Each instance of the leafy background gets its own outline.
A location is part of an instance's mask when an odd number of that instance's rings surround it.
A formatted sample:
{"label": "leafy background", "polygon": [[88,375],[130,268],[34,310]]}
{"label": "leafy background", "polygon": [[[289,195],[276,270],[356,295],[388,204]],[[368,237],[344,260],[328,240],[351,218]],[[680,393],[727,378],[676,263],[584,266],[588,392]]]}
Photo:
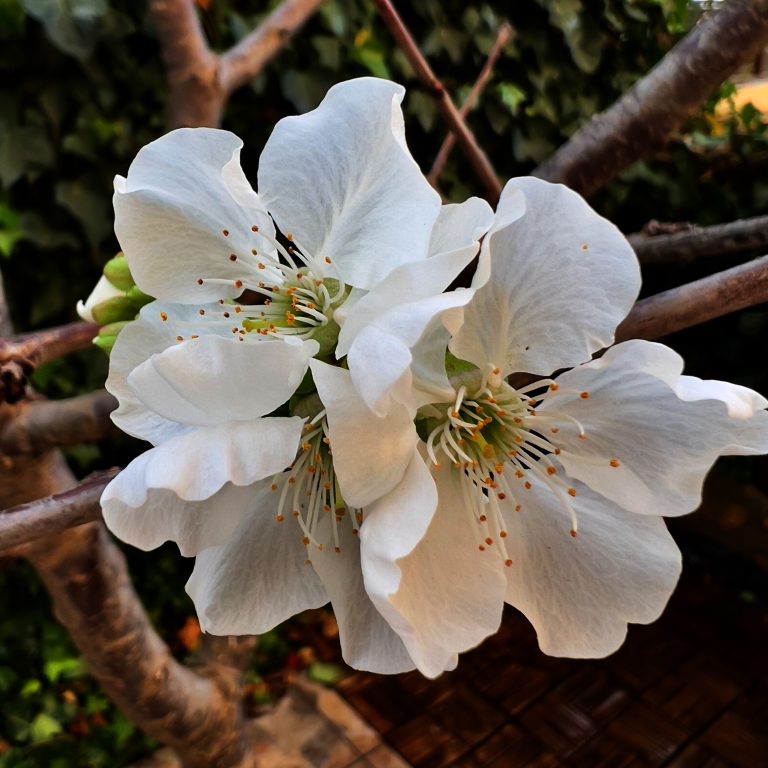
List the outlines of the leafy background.
{"label": "leafy background", "polygon": [[[0,259],[16,328],[24,331],[75,319],[74,302],[88,294],[105,262],[119,249],[112,233],[111,190],[113,175],[125,172],[137,149],[165,131],[166,88],[160,53],[143,4],[126,0],[0,0]],[[505,17],[515,30],[469,123],[502,178],[528,173],[593,114],[609,105],[661,57],[697,19],[702,6],[685,0],[520,0],[514,3],[424,0],[401,4],[404,17],[435,70],[458,102],[463,100],[484,63]],[[46,595],[30,569],[0,558],[0,766],[117,766],[131,761],[152,747],[99,692],[65,634],[52,618]],[[315,107],[331,84],[361,74],[392,78],[410,88],[404,105],[410,147],[426,172],[446,132],[430,96],[415,81],[412,70],[366,0],[329,0],[286,50],[250,85],[232,98],[223,125],[245,138],[243,165],[253,179],[261,147],[279,118]],[[727,85],[662,153],[629,169],[592,201],[596,208],[630,233],[654,218],[709,224],[762,213],[768,202],[768,136],[760,114],[750,107],[728,113]],[[766,310],[756,309],[679,334],[669,341],[686,356],[691,374],[735,380],[767,393]],[[180,658],[194,652],[196,636],[192,607],[182,591],[190,566],[169,545],[152,554],[127,552],[138,587],[154,620]],[[247,692],[254,707],[268,700],[274,676],[308,664],[318,678],[333,680],[334,670],[315,663],[318,654],[306,645],[333,634],[332,619],[321,612],[284,627],[262,640]],[[752,533],[726,536],[719,497],[745,485],[768,491],[764,461],[722,464],[708,508],[692,528],[760,558]],[[197,0],[212,47],[223,50],[251,30],[275,5],[234,0]],[[71,396],[103,385],[107,359],[95,350],[39,369],[34,384],[50,397]],[[67,453],[76,472],[128,462],[142,447],[127,438],[95,446],[78,446]],[[736,258],[713,257],[693,266],[646,269],[646,293],[661,290],[739,262]],[[479,191],[470,168],[456,150],[440,181],[446,198],[456,201]],[[744,599],[761,599],[752,576],[736,584]],[[716,101],[726,103],[726,117],[714,118]],[[758,534],[765,537],[765,524],[757,521]]]}

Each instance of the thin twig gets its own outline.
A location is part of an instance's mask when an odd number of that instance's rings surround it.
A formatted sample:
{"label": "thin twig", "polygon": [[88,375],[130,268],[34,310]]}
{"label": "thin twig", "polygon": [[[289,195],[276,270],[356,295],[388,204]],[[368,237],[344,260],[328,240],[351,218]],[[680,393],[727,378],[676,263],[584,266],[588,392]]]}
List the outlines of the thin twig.
{"label": "thin twig", "polygon": [[629,240],[641,262],[645,264],[680,263],[692,262],[702,257],[735,253],[768,246],[768,216],[760,216],[707,227],[694,227],[687,230],[661,235],[648,236],[641,233],[629,236]]}
{"label": "thin twig", "polygon": [[417,76],[436,101],[439,111],[456,137],[486,191],[488,201],[495,205],[501,193],[501,185],[494,169],[442,84],[435,75],[425,58],[421,54],[414,40],[395,9],[389,0],[373,0],[382,18],[413,68]]}
{"label": "thin twig", "polygon": [[105,487],[118,473],[119,469],[111,469],[94,475],[82,482],[73,489],[0,511],[0,550],[11,548],[62,532],[68,529],[101,518],[99,499]]}
{"label": "thin twig", "polygon": [[654,152],[698,110],[700,104],[743,62],[752,58],[768,41],[768,0],[732,0],[710,13],[643,78],[612,106],[585,125],[549,159],[535,170],[534,174],[546,180],[563,182],[587,197],[604,186],[635,161]]}
{"label": "thin twig", "polygon": [[733,312],[760,304],[768,301],[768,256],[763,256],[747,263],[688,284],[639,301],[617,329],[616,341],[638,338],[652,340]]}
{"label": "thin twig", "polygon": [[[496,63],[504,47],[509,41],[513,34],[513,28],[506,20],[498,30],[497,37],[490,53],[480,73],[466,99],[459,110],[460,118],[465,119],[471,110],[475,108],[481,95],[491,78]],[[445,166],[456,141],[455,133],[449,132],[446,136],[439,149],[432,166],[427,176],[427,180],[436,187],[440,176]]]}
{"label": "thin twig", "polygon": [[286,0],[262,21],[256,29],[220,57],[219,78],[225,97],[252,80],[262,71],[264,67],[285,45],[290,39],[316,11],[323,4],[324,0]]}
{"label": "thin twig", "polygon": [[99,326],[91,323],[83,322],[75,322],[64,325],[19,335],[8,339],[0,339],[0,363],[12,360],[24,360],[35,367],[68,354],[91,347],[93,338],[98,334]]}
{"label": "thin twig", "polygon": [[119,431],[108,417],[117,405],[115,398],[104,389],[76,397],[60,400],[29,400],[20,404],[14,411],[12,417],[4,421],[0,430],[0,453],[7,455],[33,455],[52,448],[94,442],[114,435]]}

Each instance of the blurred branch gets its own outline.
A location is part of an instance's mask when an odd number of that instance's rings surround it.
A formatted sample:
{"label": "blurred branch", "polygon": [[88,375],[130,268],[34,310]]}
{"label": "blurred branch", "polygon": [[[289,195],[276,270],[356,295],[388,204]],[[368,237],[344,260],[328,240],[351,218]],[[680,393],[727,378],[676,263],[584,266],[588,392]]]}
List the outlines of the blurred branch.
{"label": "blurred branch", "polygon": [[129,718],[148,734],[173,748],[187,768],[254,768],[254,759],[249,748],[240,697],[216,678],[198,674],[176,661],[167,646],[151,626],[130,582],[124,557],[100,523],[93,523],[68,530],[56,536],[38,540],[26,556],[36,568],[53,599],[55,613],[83,654],[89,668],[106,692]]}
{"label": "blurred branch", "polygon": [[35,454],[53,448],[97,441],[113,435],[119,432],[109,418],[110,414],[117,406],[115,398],[105,390],[101,390],[72,398],[54,401],[44,400],[30,400],[22,403],[0,429],[0,452],[6,455]]}
{"label": "blurred branch", "polygon": [[166,69],[169,88],[169,122],[172,127],[189,126],[219,126],[227,99],[232,92],[255,78],[321,4],[324,0],[286,0],[267,17],[256,29],[228,51],[220,55],[211,51],[201,26],[193,0],[149,0],[149,10],[161,47]]}
{"label": "blurred branch", "polygon": [[0,273],[0,338],[8,336],[13,333],[3,282],[2,273]]}
{"label": "blurred branch", "polygon": [[610,108],[593,118],[550,158],[535,170],[534,174],[546,180],[564,183],[587,197],[604,186],[631,164],[656,150],[697,111],[699,106],[741,63],[752,58],[768,41],[768,0],[731,0],[706,15],[653,69]]}
{"label": "blurred branch", "polygon": [[34,541],[46,537],[51,537],[68,529],[99,519],[101,515],[99,499],[108,482],[116,476],[119,470],[114,469],[91,476],[72,489],[0,511],[0,551]]}
{"label": "blurred branch", "polygon": [[768,302],[768,256],[763,256],[747,263],[688,284],[638,301],[626,319],[619,325],[616,335],[616,342],[633,338],[656,339],[672,333],[745,308]]}
{"label": "blurred branch", "polygon": [[[513,28],[506,20],[500,27],[494,44],[485,64],[466,99],[459,110],[459,114],[463,120],[475,108],[482,93],[492,76],[495,65],[504,47],[513,36]],[[442,143],[427,177],[429,183],[436,187],[439,178],[456,143],[455,133],[449,132]]]}
{"label": "blurred branch", "polygon": [[91,323],[83,322],[75,322],[39,331],[18,335],[9,339],[0,339],[0,363],[14,359],[25,360],[35,367],[71,353],[91,347],[93,338],[98,334],[99,326]]}
{"label": "blurred branch", "polygon": [[760,216],[707,227],[694,227],[686,230],[668,234],[649,236],[640,233],[629,236],[629,240],[635,251],[642,264],[656,264],[674,262],[683,263],[692,262],[701,257],[734,253],[768,246],[768,216]]}
{"label": "blurred branch", "polygon": [[285,0],[271,14],[264,19],[256,29],[220,57],[220,80],[223,91],[227,95],[254,79],[269,62],[322,4],[325,0]]}
{"label": "blurred branch", "polygon": [[494,206],[497,202],[501,192],[501,185],[494,169],[444,87],[434,74],[425,58],[421,54],[415,42],[390,0],[373,0],[382,18],[413,68],[417,76],[428,91],[435,99],[440,112],[462,148],[486,191],[486,197]]}

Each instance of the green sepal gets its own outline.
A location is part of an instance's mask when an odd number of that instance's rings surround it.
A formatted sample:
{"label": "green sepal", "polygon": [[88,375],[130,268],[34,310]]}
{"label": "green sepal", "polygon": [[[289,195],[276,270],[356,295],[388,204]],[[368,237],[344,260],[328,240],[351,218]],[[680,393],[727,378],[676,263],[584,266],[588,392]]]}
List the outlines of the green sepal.
{"label": "green sepal", "polygon": [[117,338],[122,329],[129,324],[132,320],[127,320],[109,324],[104,326],[100,329],[99,333],[93,340],[94,345],[100,348],[109,356]]}
{"label": "green sepal", "polygon": [[137,311],[136,306],[127,296],[115,296],[100,303],[93,307],[91,311],[93,317],[96,323],[100,325],[106,325],[125,320],[134,320]]}
{"label": "green sepal", "polygon": [[103,269],[103,274],[117,289],[127,292],[135,286],[126,258],[121,252],[107,262]]}
{"label": "green sepal", "polygon": [[134,286],[126,290],[126,297],[139,309],[154,300],[154,298],[144,293],[138,287]]}

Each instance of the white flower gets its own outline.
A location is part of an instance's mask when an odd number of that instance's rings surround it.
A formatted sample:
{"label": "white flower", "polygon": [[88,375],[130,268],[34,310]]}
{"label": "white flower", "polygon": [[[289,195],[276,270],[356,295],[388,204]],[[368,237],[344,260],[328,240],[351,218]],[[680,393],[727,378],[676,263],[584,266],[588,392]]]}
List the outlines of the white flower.
{"label": "white flower", "polygon": [[[698,506],[704,476],[719,454],[768,452],[768,401],[744,387],[681,376],[682,359],[661,345],[638,341],[617,345],[595,362],[583,362],[613,340],[614,329],[632,305],[639,287],[638,265],[627,243],[613,226],[595,214],[574,192],[533,179],[516,179],[505,186],[494,226],[484,242],[479,280],[484,283],[464,311],[464,322],[449,344],[453,354],[477,367],[456,385],[451,401],[421,409],[421,441],[417,442],[394,410],[384,419],[367,410],[342,370],[317,380],[321,398],[343,400],[347,411],[357,409],[357,427],[327,406],[336,472],[342,491],[369,464],[401,463],[408,467],[399,484],[364,511],[361,529],[361,564],[366,592],[424,674],[433,676],[456,665],[457,653],[472,647],[497,629],[504,601],[518,607],[535,626],[543,651],[557,656],[602,657],[621,645],[628,622],[647,623],[658,617],[678,579],[681,557],[660,516],[685,514]],[[516,388],[506,382],[507,375],[521,371],[543,375],[575,365],[571,371]]]}
{"label": "white flower", "polygon": [[444,291],[477,254],[480,239],[492,222],[492,210],[480,199],[443,208],[406,149],[399,105],[404,89],[387,81],[364,79],[335,86],[314,112],[280,121],[261,155],[258,194],[251,189],[239,165],[240,139],[226,132],[202,129],[177,130],[140,150],[126,177],[115,181],[116,232],[138,288],[158,299],[117,337],[107,387],[120,401],[113,420],[126,431],[156,445],[130,464],[106,490],[102,500],[106,522],[119,537],[145,549],[173,539],[184,554],[198,556],[189,585],[204,630],[220,633],[261,633],[300,610],[332,600],[339,621],[343,654],[352,665],[375,670],[410,669],[414,666],[403,645],[365,595],[359,561],[359,508],[400,481],[406,467],[394,467],[364,499],[340,497],[331,460],[323,404],[309,396],[301,405],[284,406],[301,383],[313,354],[331,360],[344,357],[356,387],[380,413],[404,407],[413,441],[412,353],[426,327],[470,301],[473,290]]}

